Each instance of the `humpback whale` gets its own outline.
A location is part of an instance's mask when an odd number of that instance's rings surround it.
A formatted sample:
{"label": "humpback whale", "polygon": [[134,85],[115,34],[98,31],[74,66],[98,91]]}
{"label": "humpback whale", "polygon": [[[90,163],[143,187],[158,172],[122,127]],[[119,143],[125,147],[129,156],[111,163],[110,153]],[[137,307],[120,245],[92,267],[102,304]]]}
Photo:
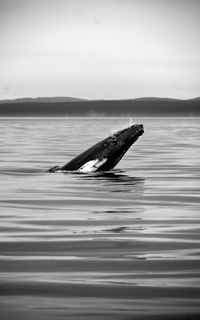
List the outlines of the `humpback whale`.
{"label": "humpback whale", "polygon": [[108,171],[114,168],[128,150],[132,145],[144,132],[143,125],[141,124],[136,124],[129,127],[119,131],[103,140],[94,145],[61,167],[55,166],[49,169],[48,172],[63,171],[75,171],[85,173],[99,171]]}

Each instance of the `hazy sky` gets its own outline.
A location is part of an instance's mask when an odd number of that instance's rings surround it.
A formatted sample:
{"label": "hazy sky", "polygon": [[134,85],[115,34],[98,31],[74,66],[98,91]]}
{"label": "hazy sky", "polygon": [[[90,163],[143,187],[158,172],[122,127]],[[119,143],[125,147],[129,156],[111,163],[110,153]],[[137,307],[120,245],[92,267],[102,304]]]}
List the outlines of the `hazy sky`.
{"label": "hazy sky", "polygon": [[0,0],[0,99],[5,98],[47,96],[71,96],[87,98],[131,98],[149,96],[188,98],[200,96],[200,0],[33,0]]}

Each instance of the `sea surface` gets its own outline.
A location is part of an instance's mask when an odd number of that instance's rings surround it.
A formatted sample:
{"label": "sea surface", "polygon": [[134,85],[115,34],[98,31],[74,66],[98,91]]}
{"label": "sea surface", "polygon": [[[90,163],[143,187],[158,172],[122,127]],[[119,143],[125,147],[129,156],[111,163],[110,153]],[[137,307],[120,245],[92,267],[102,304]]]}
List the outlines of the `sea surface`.
{"label": "sea surface", "polygon": [[[0,118],[0,320],[55,320],[59,319],[86,320],[181,319],[199,319],[200,313],[200,118],[64,118]],[[113,171],[104,174],[48,173],[45,171],[55,165],[62,165],[87,148],[116,131],[134,123],[143,123],[145,132],[131,148]]]}

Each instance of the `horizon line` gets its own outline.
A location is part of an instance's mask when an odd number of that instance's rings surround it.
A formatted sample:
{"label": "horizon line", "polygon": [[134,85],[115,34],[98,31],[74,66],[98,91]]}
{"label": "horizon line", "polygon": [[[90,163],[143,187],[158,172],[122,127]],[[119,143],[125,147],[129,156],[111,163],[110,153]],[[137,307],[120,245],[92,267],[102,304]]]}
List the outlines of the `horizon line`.
{"label": "horizon line", "polygon": [[0,98],[0,101],[14,101],[22,99],[24,100],[26,99],[30,99],[34,100],[39,99],[62,99],[60,98],[69,99],[76,99],[82,101],[119,101],[128,100],[147,99],[161,99],[176,100],[180,100],[184,101],[191,100],[199,99],[200,97],[200,95],[198,96],[193,97],[189,98],[181,98],[169,97],[151,96],[146,96],[127,98],[85,98],[73,96],[64,96],[56,95],[54,96],[22,96],[14,98]]}

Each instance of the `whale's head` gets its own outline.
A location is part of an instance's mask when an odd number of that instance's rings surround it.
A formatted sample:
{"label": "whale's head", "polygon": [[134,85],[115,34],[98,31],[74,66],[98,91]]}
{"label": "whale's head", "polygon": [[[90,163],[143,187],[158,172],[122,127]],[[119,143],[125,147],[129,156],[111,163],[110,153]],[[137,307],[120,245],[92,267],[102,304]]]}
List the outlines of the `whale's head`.
{"label": "whale's head", "polygon": [[103,165],[98,168],[98,171],[102,171],[109,170],[115,167],[117,164],[132,145],[144,132],[144,129],[142,124],[136,124],[124,129],[117,132],[111,136],[103,140],[101,143],[103,143],[103,149],[101,152],[101,156],[106,159],[105,163],[101,164]]}
{"label": "whale's head", "polygon": [[129,127],[119,131],[103,140],[99,142],[80,154],[70,161],[61,167],[55,166],[47,171],[49,172],[62,171],[76,171],[81,172],[106,171],[113,169],[136,140],[143,134],[144,130],[142,124],[136,124]]}

